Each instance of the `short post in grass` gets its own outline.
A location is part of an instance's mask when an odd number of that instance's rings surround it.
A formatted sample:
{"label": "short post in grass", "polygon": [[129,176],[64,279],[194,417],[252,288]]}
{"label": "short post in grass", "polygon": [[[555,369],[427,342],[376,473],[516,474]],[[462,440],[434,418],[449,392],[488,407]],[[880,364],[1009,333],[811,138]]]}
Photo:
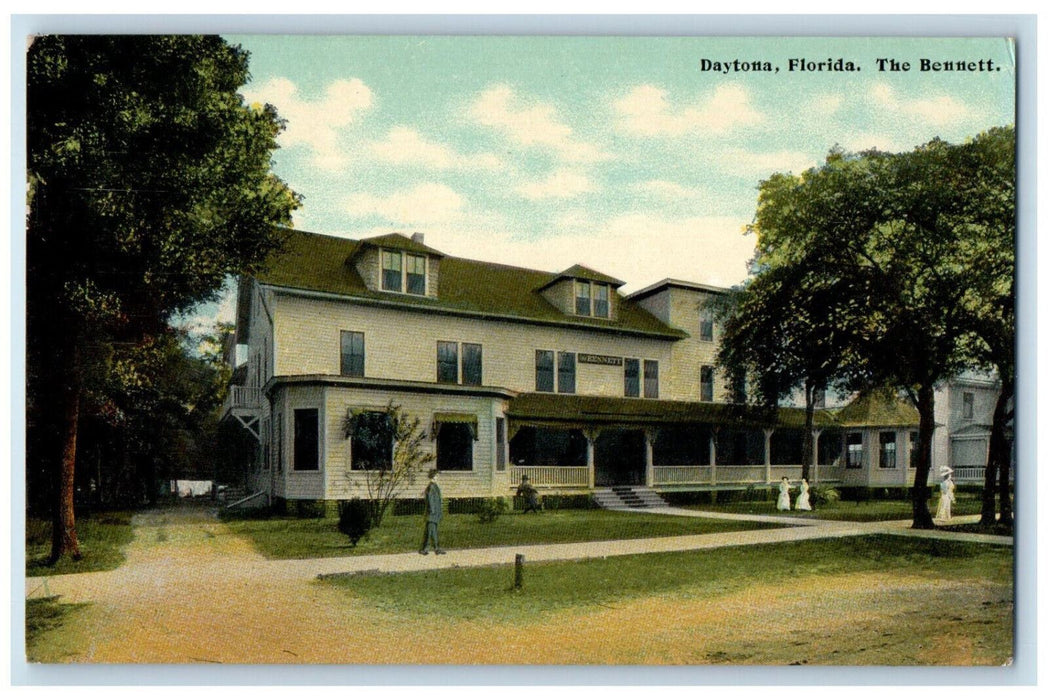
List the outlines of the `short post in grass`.
{"label": "short post in grass", "polygon": [[523,554],[516,554],[515,561],[514,590],[521,590],[523,586],[523,566],[525,558]]}

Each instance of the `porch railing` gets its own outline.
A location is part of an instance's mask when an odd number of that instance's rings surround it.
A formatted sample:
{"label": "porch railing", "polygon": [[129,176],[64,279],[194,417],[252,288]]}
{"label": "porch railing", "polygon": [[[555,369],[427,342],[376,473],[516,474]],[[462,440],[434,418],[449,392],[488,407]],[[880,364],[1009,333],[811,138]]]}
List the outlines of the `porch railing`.
{"label": "porch railing", "polygon": [[[712,485],[714,481],[714,468],[710,466],[654,466],[654,486]],[[715,469],[716,485],[765,484],[768,477],[768,468],[764,465],[717,465]],[[801,465],[770,465],[770,483],[777,483],[784,475],[792,482],[798,482],[804,473]],[[834,481],[840,479],[842,467],[834,465],[819,465],[817,475],[819,481]]]}
{"label": "porch railing", "polygon": [[260,408],[262,395],[260,387],[242,386],[230,386],[229,399],[230,407],[235,408]]}
{"label": "porch railing", "polygon": [[985,466],[969,466],[967,467],[954,467],[953,480],[958,483],[983,483],[985,480]]}
{"label": "porch railing", "polygon": [[511,467],[510,472],[511,483],[518,484],[524,475],[528,476],[532,484],[537,487],[587,487],[589,482],[589,469],[585,466],[534,466],[518,465]]}

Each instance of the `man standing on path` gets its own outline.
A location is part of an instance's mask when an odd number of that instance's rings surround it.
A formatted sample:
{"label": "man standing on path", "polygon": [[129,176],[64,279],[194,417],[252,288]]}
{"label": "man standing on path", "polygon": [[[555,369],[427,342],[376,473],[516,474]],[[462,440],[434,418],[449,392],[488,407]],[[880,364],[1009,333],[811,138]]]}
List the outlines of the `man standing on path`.
{"label": "man standing on path", "polygon": [[442,517],[442,501],[441,492],[436,480],[438,469],[431,469],[428,474],[430,480],[425,490],[424,495],[426,520],[424,538],[419,554],[428,555],[427,547],[431,544],[436,555],[441,555],[446,552],[439,548],[438,537],[438,526]]}

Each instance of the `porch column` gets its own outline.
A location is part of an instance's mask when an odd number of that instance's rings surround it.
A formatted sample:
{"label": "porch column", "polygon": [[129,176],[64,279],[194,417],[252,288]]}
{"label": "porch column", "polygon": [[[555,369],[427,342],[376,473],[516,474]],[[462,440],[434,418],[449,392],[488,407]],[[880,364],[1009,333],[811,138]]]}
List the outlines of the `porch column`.
{"label": "porch column", "polygon": [[818,479],[819,454],[818,441],[821,434],[822,430],[818,429],[813,429],[812,432],[812,484],[817,483]]}
{"label": "porch column", "polygon": [[588,484],[588,488],[592,490],[595,486],[595,441],[598,435],[597,431],[592,429],[585,429],[583,433],[586,439],[586,453]]}
{"label": "porch column", "polygon": [[654,484],[653,446],[658,433],[657,429],[648,428],[644,430],[645,442],[645,486],[651,488]]}
{"label": "porch column", "polygon": [[717,468],[715,431],[711,429],[709,439],[710,467],[711,467],[710,476],[710,480],[711,486],[716,486],[717,482]]}
{"label": "porch column", "polygon": [[771,437],[774,431],[774,428],[764,428],[764,454],[765,476],[765,484],[771,484]]}

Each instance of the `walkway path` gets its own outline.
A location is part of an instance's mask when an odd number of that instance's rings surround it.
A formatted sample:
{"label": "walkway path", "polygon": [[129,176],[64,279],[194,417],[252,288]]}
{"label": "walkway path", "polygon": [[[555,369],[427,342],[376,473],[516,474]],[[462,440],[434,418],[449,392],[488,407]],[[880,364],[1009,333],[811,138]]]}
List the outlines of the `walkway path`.
{"label": "walkway path", "polygon": [[[113,587],[163,586],[172,580],[231,577],[246,580],[304,580],[320,577],[513,564],[516,554],[523,554],[528,562],[566,561],[638,554],[696,550],[819,539],[881,534],[1004,545],[1012,545],[1012,537],[930,530],[912,530],[910,520],[867,522],[832,521],[784,516],[751,515],[666,507],[643,511],[678,516],[784,524],[789,527],[697,535],[552,544],[519,545],[453,550],[442,556],[410,553],[284,560],[266,560],[237,538],[221,538],[225,546],[217,546],[216,530],[229,531],[219,521],[201,530],[211,542],[211,556],[200,557],[200,546],[189,552],[176,547],[131,548],[126,563],[114,571],[26,579],[26,597],[63,596],[63,602],[85,602],[108,596]],[[139,515],[135,522],[137,531],[149,526],[148,515]],[[978,516],[954,517],[953,523],[977,522]]]}

